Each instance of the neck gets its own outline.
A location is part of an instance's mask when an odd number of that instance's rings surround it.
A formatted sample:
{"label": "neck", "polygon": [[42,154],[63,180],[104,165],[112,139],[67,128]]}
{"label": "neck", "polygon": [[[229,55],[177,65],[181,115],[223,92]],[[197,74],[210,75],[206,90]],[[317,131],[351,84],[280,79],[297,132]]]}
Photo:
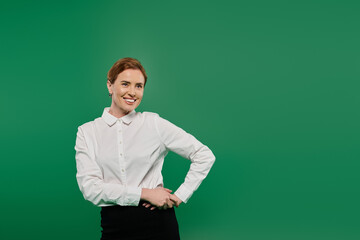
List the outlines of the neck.
{"label": "neck", "polygon": [[109,108],[109,113],[117,118],[120,118],[128,114],[130,112],[125,112],[121,111],[115,107],[113,106],[115,105],[111,105],[110,110]]}

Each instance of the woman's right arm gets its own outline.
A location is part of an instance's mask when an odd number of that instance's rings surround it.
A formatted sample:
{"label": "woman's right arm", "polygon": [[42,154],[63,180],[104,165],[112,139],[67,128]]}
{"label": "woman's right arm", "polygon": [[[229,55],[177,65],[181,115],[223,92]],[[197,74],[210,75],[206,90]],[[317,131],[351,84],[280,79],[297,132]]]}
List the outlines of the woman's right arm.
{"label": "woman's right arm", "polygon": [[120,184],[114,183],[108,183],[104,182],[102,172],[96,161],[94,152],[88,145],[85,136],[83,128],[79,126],[77,134],[75,149],[77,154],[75,155],[77,172],[76,176],[79,187],[85,199],[98,206],[103,206],[107,204],[116,204],[126,206],[137,206],[140,200],[142,189],[134,187],[126,187]]}

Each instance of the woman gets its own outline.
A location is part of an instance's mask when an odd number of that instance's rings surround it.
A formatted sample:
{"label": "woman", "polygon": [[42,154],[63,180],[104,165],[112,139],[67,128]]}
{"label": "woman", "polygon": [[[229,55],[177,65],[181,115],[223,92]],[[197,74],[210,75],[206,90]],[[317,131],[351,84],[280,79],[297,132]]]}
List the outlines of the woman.
{"label": "woman", "polygon": [[[178,207],[182,202],[186,203],[208,173],[214,162],[215,158],[211,151],[190,134],[154,113],[146,112],[135,112],[142,99],[147,78],[146,72],[138,60],[131,58],[124,58],[117,61],[108,72],[107,83],[109,94],[112,100],[111,106],[104,109],[102,116],[84,124],[78,128],[75,148],[76,152],[77,179],[79,187],[85,199],[102,208],[101,213],[102,240],[117,239],[164,239],[168,240],[180,239],[177,220],[175,215],[174,206]],[[163,179],[161,173],[164,158],[170,150],[192,161],[184,182],[175,192],[163,187]]]}

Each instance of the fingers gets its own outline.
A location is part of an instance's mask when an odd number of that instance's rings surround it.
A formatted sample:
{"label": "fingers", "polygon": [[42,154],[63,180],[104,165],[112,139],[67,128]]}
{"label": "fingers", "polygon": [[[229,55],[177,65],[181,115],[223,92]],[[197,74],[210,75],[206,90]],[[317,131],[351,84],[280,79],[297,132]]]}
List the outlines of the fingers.
{"label": "fingers", "polygon": [[170,207],[166,204],[163,205],[158,207],[155,206],[150,204],[151,203],[144,203],[141,205],[147,208],[150,208],[150,210],[153,210],[157,208],[161,210],[165,210],[172,207],[172,206]]}
{"label": "fingers", "polygon": [[166,201],[160,208],[165,210],[171,208],[173,208],[174,205],[176,205],[176,201],[175,203],[170,197],[172,196],[169,196],[166,200]]}
{"label": "fingers", "polygon": [[173,191],[167,188],[162,187],[158,187],[155,189],[162,189],[170,193]]}
{"label": "fingers", "polygon": [[174,204],[177,208],[179,205],[179,204],[176,198],[172,195],[171,194],[170,199],[173,203],[173,206]]}
{"label": "fingers", "polygon": [[151,207],[150,210],[154,210],[156,207],[151,205],[150,203],[144,203],[141,205],[147,208]]}
{"label": "fingers", "polygon": [[148,201],[142,204],[142,206],[143,206],[150,209],[150,210],[154,210],[155,208],[162,209],[167,210],[165,209],[171,208],[177,203],[171,199],[171,194],[172,190],[167,188],[159,187],[151,190],[151,195],[149,195]]}
{"label": "fingers", "polygon": [[144,203],[141,205],[147,208],[148,208],[152,205],[149,203]]}
{"label": "fingers", "polygon": [[171,200],[171,199],[170,197],[169,200],[168,198],[166,202],[167,208],[172,208],[175,203]]}

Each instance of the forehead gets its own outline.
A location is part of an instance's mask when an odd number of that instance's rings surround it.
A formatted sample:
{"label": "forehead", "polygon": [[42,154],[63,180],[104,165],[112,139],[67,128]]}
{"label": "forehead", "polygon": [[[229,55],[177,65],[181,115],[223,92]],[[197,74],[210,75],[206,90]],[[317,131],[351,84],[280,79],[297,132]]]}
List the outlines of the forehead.
{"label": "forehead", "polygon": [[143,83],[144,85],[145,79],[141,71],[137,69],[127,69],[118,74],[118,76],[116,80],[132,82],[137,83]]}

